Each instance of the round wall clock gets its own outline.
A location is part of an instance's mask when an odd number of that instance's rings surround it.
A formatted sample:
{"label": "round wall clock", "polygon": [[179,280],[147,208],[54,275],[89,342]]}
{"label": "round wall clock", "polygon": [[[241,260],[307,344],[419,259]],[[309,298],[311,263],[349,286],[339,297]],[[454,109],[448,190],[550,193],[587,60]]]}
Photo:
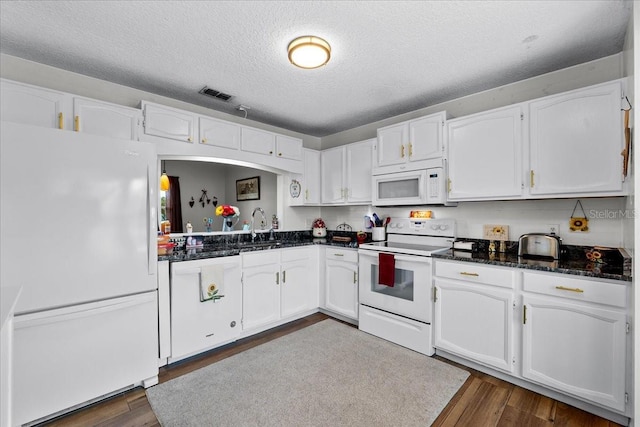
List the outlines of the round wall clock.
{"label": "round wall clock", "polygon": [[293,198],[297,198],[300,196],[301,190],[301,185],[297,180],[293,179],[291,182],[289,190],[290,190],[290,194]]}

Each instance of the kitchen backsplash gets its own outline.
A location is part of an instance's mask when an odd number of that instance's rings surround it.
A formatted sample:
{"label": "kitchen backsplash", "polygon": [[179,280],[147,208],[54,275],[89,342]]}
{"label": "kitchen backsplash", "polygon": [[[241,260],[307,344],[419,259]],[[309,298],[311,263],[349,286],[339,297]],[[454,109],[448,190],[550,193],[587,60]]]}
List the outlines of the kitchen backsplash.
{"label": "kitchen backsplash", "polygon": [[547,225],[559,225],[559,234],[564,244],[589,246],[594,245],[623,247],[623,220],[633,215],[622,196],[612,198],[586,198],[580,199],[589,220],[589,232],[570,232],[569,227],[569,220],[577,199],[469,202],[461,203],[456,207],[431,206],[409,207],[378,207],[364,206],[322,207],[321,214],[329,229],[333,229],[338,225],[345,222],[351,225],[355,231],[364,229],[364,216],[375,212],[381,217],[408,217],[411,210],[432,210],[434,218],[452,218],[456,220],[458,237],[482,239],[483,224],[503,224],[509,226],[509,240],[517,241],[520,235],[533,232],[548,232]]}

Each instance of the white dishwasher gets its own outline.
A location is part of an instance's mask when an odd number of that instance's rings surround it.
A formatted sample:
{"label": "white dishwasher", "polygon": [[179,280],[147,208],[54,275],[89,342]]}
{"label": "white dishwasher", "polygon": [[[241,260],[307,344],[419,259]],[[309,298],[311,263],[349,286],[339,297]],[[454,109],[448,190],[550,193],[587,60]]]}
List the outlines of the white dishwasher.
{"label": "white dishwasher", "polygon": [[171,288],[171,350],[170,363],[236,340],[241,333],[242,301],[241,270],[240,255],[224,257],[172,263],[170,284]]}

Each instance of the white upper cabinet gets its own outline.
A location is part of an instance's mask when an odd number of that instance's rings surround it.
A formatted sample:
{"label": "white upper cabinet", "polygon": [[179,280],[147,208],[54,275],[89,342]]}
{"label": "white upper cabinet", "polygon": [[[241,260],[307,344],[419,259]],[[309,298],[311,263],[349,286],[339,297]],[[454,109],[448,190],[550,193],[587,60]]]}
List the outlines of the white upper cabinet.
{"label": "white upper cabinet", "polygon": [[73,99],[74,123],[73,129],[78,132],[82,132],[97,135],[129,140],[139,140],[139,131],[142,121],[142,113],[139,109],[121,106],[91,99],[77,97]]}
{"label": "white upper cabinet", "polygon": [[286,159],[297,160],[302,160],[302,147],[303,145],[301,139],[280,135],[276,135],[276,153],[277,157]]}
{"label": "white upper cabinet", "polygon": [[2,121],[6,121],[34,126],[61,129],[70,129],[71,119],[71,96],[65,93],[5,80],[0,80],[1,104],[0,116]]}
{"label": "white upper cabinet", "polygon": [[522,105],[518,105],[511,107],[498,109],[448,121],[447,125],[448,135],[448,200],[454,201],[471,200],[520,198],[522,194],[522,143],[523,139],[522,122]]}
{"label": "white upper cabinet", "polygon": [[196,133],[197,118],[195,114],[190,113],[186,111],[160,105],[147,103],[143,101],[142,104],[144,112],[144,130],[145,134],[191,143],[194,141]]}
{"label": "white upper cabinet", "polygon": [[322,203],[327,204],[364,204],[371,203],[372,197],[372,158],[375,139],[371,139],[339,147],[321,151]]}
{"label": "white upper cabinet", "polygon": [[302,141],[299,139],[276,134],[269,132],[256,129],[243,127],[242,132],[241,149],[245,151],[283,159],[302,160]]}
{"label": "white upper cabinet", "polygon": [[623,183],[622,173],[623,127],[621,107],[621,82],[609,83],[545,98],[529,103],[530,127],[530,164],[529,191],[532,196],[558,196],[593,195],[621,191]]}
{"label": "white upper cabinet", "polygon": [[210,145],[223,148],[227,148],[236,150],[240,147],[241,131],[239,125],[207,117],[199,117],[199,140],[201,144]]}
{"label": "white upper cabinet", "polygon": [[375,163],[376,173],[387,173],[395,171],[414,169],[422,166],[418,164],[412,165],[412,163],[419,162],[424,160],[440,158],[443,154],[443,125],[446,118],[446,112],[440,112],[435,114],[381,128],[377,132],[377,149]]}
{"label": "white upper cabinet", "polygon": [[290,206],[315,205],[321,203],[321,173],[320,169],[321,159],[321,151],[302,148],[303,153],[304,169],[303,174],[291,174],[288,182],[289,202]]}
{"label": "white upper cabinet", "polygon": [[274,155],[275,147],[275,135],[268,132],[250,128],[244,128],[243,126],[242,131],[241,150],[269,156]]}

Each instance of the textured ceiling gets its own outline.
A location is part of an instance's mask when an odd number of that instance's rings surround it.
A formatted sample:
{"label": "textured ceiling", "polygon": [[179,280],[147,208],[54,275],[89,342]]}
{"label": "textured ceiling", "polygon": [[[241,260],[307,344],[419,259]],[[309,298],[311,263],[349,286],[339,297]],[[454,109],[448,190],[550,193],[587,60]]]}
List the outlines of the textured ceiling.
{"label": "textured ceiling", "polygon": [[[250,107],[249,118],[314,136],[323,136],[455,98],[620,52],[631,11],[631,1],[214,1],[0,1],[0,52],[237,115],[243,115],[235,109],[240,103]],[[286,47],[294,37],[310,34],[325,38],[332,46],[332,60],[324,67],[313,70],[298,69],[287,61]],[[228,103],[197,93],[205,85],[234,96]]]}

